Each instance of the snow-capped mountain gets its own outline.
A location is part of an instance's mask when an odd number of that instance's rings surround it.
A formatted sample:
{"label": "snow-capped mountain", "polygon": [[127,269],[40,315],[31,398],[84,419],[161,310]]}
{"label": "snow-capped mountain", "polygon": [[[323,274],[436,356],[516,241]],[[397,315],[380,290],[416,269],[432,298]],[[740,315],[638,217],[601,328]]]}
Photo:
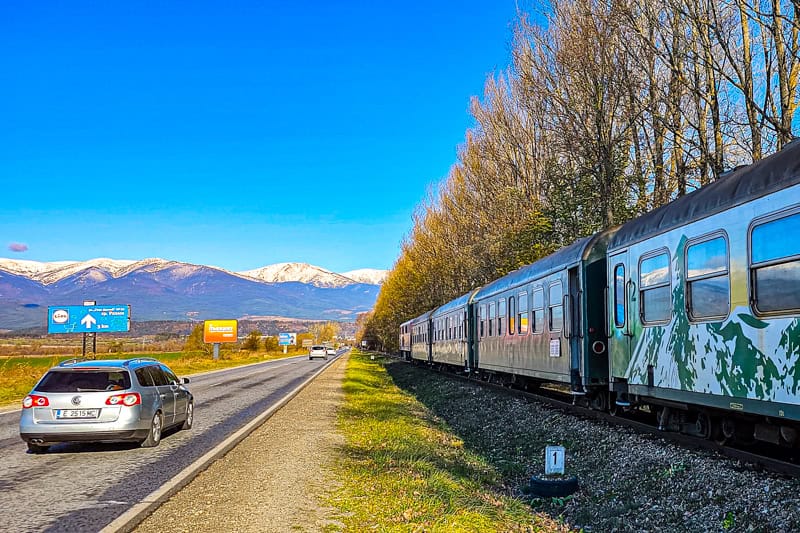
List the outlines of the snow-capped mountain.
{"label": "snow-capped mountain", "polygon": [[279,263],[252,270],[236,272],[238,274],[270,283],[298,282],[311,284],[320,287],[343,287],[358,282],[352,279],[325,269],[305,263]]}
{"label": "snow-capped mountain", "polygon": [[[0,258],[0,269],[49,285],[80,272],[92,270],[92,277],[97,278],[104,273],[109,277],[118,278],[140,269],[145,269],[152,272],[182,265],[182,268],[173,269],[174,275],[179,275],[183,271],[188,276],[198,265],[156,258],[150,258],[137,261],[131,260],[116,260],[105,258],[99,258],[81,262],[73,261],[41,262]],[[310,284],[320,287],[342,287],[355,283],[380,285],[388,274],[387,270],[369,269],[361,269],[339,274],[323,268],[305,263],[288,262],[270,265],[247,271],[232,272],[217,267],[207,266],[230,274],[251,278],[268,283],[298,282]]]}
{"label": "snow-capped mountain", "polygon": [[20,329],[45,326],[47,307],[53,305],[80,305],[84,300],[131,305],[131,316],[134,321],[205,319],[225,317],[236,318],[251,316],[280,316],[294,318],[332,320],[354,320],[357,314],[373,307],[380,286],[371,280],[380,278],[381,271],[373,271],[374,278],[367,278],[354,274],[357,280],[311,265],[299,263],[284,263],[244,272],[232,272],[216,267],[192,264],[155,258],[138,261],[102,259],[80,262],[64,261],[45,263],[0,258],[0,329]]}
{"label": "snow-capped mountain", "polygon": [[387,276],[389,271],[376,269],[359,269],[342,273],[341,275],[360,283],[363,283],[379,285],[383,284]]}
{"label": "snow-capped mountain", "polygon": [[22,260],[16,260],[0,258],[0,268],[12,273],[21,275],[30,279],[39,281],[46,285],[51,284],[79,272],[94,268],[105,272],[113,276],[127,267],[137,262],[130,260],[114,260],[106,258],[99,258],[81,262],[71,261],[41,262]]}

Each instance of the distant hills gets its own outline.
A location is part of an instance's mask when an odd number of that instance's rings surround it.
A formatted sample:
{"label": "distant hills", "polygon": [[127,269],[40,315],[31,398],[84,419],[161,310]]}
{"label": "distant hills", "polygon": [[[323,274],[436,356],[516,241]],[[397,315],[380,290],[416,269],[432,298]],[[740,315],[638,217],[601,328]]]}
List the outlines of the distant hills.
{"label": "distant hills", "polygon": [[0,330],[12,331],[46,326],[48,305],[81,305],[84,300],[94,300],[101,304],[130,304],[132,321],[180,321],[222,318],[256,319],[270,317],[283,317],[314,320],[354,320],[357,314],[372,309],[387,271],[364,269],[338,274],[320,267],[301,263],[282,263],[244,272],[232,272],[216,267],[153,258],[139,261],[98,259],[81,262],[41,262],[0,258]]}

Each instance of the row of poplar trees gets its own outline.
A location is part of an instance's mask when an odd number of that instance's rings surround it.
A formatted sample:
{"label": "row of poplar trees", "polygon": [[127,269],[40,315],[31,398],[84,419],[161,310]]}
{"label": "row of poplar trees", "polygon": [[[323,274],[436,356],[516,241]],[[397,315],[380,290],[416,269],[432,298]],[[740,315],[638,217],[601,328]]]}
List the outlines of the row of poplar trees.
{"label": "row of poplar trees", "polygon": [[760,159],[791,141],[797,128],[800,0],[767,0],[756,3],[740,0],[553,0],[518,16],[514,28],[509,69],[488,78],[482,98],[474,98],[470,106],[474,122],[445,181],[432,188],[414,214],[413,228],[403,241],[400,255],[364,325],[363,335],[378,340],[386,350],[397,350],[399,324],[582,237],[633,218],[717,179],[733,167]]}

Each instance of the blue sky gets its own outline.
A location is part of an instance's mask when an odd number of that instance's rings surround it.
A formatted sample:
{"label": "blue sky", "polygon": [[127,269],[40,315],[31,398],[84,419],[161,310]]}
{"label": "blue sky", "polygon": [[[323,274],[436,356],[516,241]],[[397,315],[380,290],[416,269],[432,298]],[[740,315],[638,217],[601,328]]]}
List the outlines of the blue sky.
{"label": "blue sky", "polygon": [[306,262],[340,272],[360,268],[392,268],[402,238],[411,229],[413,209],[425,195],[429,185],[444,179],[472,122],[468,110],[470,96],[481,94],[487,74],[506,68],[516,4],[513,0],[442,2],[432,0],[395,3],[347,1],[131,2],[36,1],[12,0],[0,4],[0,172],[3,202],[0,208],[0,257],[41,261],[159,257],[243,271],[278,262]]}

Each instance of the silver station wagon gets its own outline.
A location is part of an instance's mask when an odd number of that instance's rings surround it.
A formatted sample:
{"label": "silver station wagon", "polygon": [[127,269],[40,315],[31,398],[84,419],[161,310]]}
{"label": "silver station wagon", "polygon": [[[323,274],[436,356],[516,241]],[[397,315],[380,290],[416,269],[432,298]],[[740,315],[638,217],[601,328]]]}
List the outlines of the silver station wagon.
{"label": "silver station wagon", "polygon": [[128,441],[139,442],[142,447],[158,446],[164,429],[176,426],[186,429],[192,428],[194,416],[193,396],[185,386],[189,379],[180,380],[167,366],[152,358],[136,358],[125,360],[68,360],[50,369],[24,399],[19,428],[21,438],[26,442],[31,453],[44,453],[52,444],[64,442],[104,442]]}

